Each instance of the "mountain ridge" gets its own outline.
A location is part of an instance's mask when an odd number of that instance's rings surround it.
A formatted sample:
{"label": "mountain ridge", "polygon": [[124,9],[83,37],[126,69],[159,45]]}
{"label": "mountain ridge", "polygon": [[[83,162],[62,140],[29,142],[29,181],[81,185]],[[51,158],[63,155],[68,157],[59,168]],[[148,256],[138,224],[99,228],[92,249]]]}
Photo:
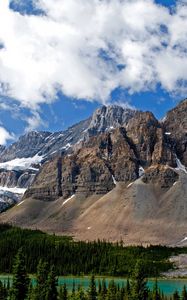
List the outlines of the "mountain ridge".
{"label": "mountain ridge", "polygon": [[[71,147],[65,148],[61,151],[44,159],[42,165],[36,173],[30,186],[26,191],[21,203],[0,216],[0,221],[13,223],[25,227],[38,228],[52,232],[57,232],[63,234],[73,234],[75,238],[84,239],[107,238],[113,241],[117,238],[131,243],[150,242],[172,243],[177,242],[177,230],[179,242],[184,237],[187,226],[187,219],[181,208],[185,211],[187,210],[187,171],[185,167],[187,163],[187,100],[183,100],[172,110],[168,112],[164,120],[158,121],[151,112],[132,111],[117,107],[103,107],[95,112],[92,117],[83,122],[81,126],[77,124],[70,128],[78,128],[79,135],[72,131],[65,135],[64,143],[71,142]],[[136,229],[142,224],[145,234],[138,240]],[[59,148],[58,138],[53,142]],[[66,141],[74,135],[76,139]],[[161,231],[159,221],[163,228],[163,235]],[[169,232],[173,232],[173,239]],[[156,225],[159,231],[155,232]],[[173,221],[171,215],[175,216]],[[155,237],[150,236],[154,233]]]}

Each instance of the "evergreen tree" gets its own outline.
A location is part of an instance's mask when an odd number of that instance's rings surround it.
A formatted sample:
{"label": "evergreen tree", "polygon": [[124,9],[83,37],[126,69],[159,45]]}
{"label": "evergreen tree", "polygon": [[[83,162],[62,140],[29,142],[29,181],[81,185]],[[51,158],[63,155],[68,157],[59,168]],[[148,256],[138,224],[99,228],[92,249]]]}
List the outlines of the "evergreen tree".
{"label": "evergreen tree", "polygon": [[15,260],[15,262],[13,268],[13,278],[12,287],[10,291],[10,300],[22,300],[26,299],[27,294],[29,285],[29,280],[28,276],[26,272],[25,262],[25,258],[23,254],[21,249],[20,249],[17,254]]}
{"label": "evergreen tree", "polygon": [[75,299],[76,300],[87,300],[87,298],[83,289],[81,287],[76,294]]}
{"label": "evergreen tree", "polygon": [[180,297],[178,291],[176,290],[173,295],[173,300],[180,300]]}
{"label": "evergreen tree", "polygon": [[70,298],[73,300],[75,299],[75,282],[73,282],[73,284],[71,296]]}
{"label": "evergreen tree", "polygon": [[90,280],[90,284],[88,292],[88,299],[91,300],[96,300],[97,298],[97,293],[95,279],[94,275],[92,275]]}
{"label": "evergreen tree", "polygon": [[26,299],[29,300],[33,300],[34,296],[33,291],[34,293],[32,282],[31,280],[29,285],[27,297]]}
{"label": "evergreen tree", "polygon": [[147,283],[146,279],[144,266],[142,261],[140,260],[138,260],[135,266],[135,268],[132,276],[131,289],[131,296],[132,300],[146,300],[148,297],[148,290],[146,285]]}
{"label": "evergreen tree", "polygon": [[187,293],[186,286],[183,287],[182,296],[182,300],[187,300]]}
{"label": "evergreen tree", "polygon": [[102,287],[101,284],[101,280],[99,278],[98,285],[98,292],[100,295]]}
{"label": "evergreen tree", "polygon": [[125,299],[127,299],[125,300],[130,299],[131,290],[130,285],[129,279],[127,279],[127,281],[125,289]]}
{"label": "evergreen tree", "polygon": [[114,282],[114,280],[113,280],[109,282],[108,291],[107,290],[107,295],[106,299],[109,300],[116,300],[116,296],[117,290],[116,286]]}
{"label": "evergreen tree", "polygon": [[47,289],[47,283],[49,270],[48,265],[46,262],[42,262],[42,260],[40,260],[37,268],[36,283],[36,287],[34,291],[34,300],[44,300],[46,299]]}
{"label": "evergreen tree", "polygon": [[106,283],[105,279],[103,279],[101,285],[101,290],[98,296],[98,299],[101,300],[105,300],[106,298],[107,290]]}
{"label": "evergreen tree", "polygon": [[54,266],[52,266],[48,275],[48,278],[46,284],[46,291],[47,289],[45,300],[57,300],[58,296],[57,287],[58,283],[54,269]]}
{"label": "evergreen tree", "polygon": [[0,282],[0,300],[6,300],[7,298],[7,290],[5,286],[3,285],[1,281]]}
{"label": "evergreen tree", "polygon": [[68,293],[67,289],[66,284],[62,284],[64,285],[60,287],[59,298],[59,300],[68,300]]}
{"label": "evergreen tree", "polygon": [[6,286],[8,292],[10,289],[10,278],[8,276],[7,283],[7,285]]}
{"label": "evergreen tree", "polygon": [[156,279],[153,289],[152,295],[152,299],[155,300],[160,300],[160,296],[158,288],[158,284],[157,279]]}

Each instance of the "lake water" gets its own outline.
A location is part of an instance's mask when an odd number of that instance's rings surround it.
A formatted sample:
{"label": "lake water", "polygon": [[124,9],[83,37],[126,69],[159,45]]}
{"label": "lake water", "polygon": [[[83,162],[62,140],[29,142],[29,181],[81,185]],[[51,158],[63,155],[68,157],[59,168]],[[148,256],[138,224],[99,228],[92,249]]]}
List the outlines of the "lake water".
{"label": "lake water", "polygon": [[[187,279],[162,279],[158,280],[158,285],[161,291],[163,291],[166,295],[170,295],[177,289],[180,293],[182,290],[184,285],[186,285],[187,287]],[[71,290],[73,286],[78,287],[80,284],[83,288],[87,289],[89,285],[89,277],[59,277],[59,285],[66,283],[68,289]],[[121,286],[126,284],[126,280],[122,278],[106,278],[105,279],[107,285],[111,279],[112,279],[116,282],[115,283],[120,285]],[[1,274],[0,279],[3,282],[7,282],[8,278],[8,276],[4,276],[2,275]],[[152,289],[152,288],[154,284],[154,280],[149,280],[148,283],[149,288]],[[96,282],[98,285],[98,281],[103,279],[101,277],[99,278],[96,277]],[[11,284],[11,275],[9,278]]]}

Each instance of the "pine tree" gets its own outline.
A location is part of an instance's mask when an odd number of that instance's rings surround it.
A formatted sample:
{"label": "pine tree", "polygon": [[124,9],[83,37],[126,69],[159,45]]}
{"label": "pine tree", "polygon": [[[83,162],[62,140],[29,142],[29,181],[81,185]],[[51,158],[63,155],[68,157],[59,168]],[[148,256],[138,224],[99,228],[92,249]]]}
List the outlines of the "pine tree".
{"label": "pine tree", "polygon": [[26,299],[29,300],[33,300],[34,296],[33,292],[34,293],[32,282],[31,280],[30,282],[28,290],[27,297]]}
{"label": "pine tree", "polygon": [[157,279],[156,279],[153,289],[152,295],[152,299],[155,300],[160,300],[161,297],[160,296],[158,288],[158,284]]}
{"label": "pine tree", "polygon": [[73,281],[72,293],[71,294],[70,299],[74,300],[75,298],[75,282]]}
{"label": "pine tree", "polygon": [[109,300],[116,300],[116,296],[117,290],[116,286],[114,282],[114,280],[110,281],[109,283],[106,299]]}
{"label": "pine tree", "polygon": [[132,276],[131,289],[131,296],[132,300],[146,300],[148,297],[148,290],[146,286],[147,282],[145,276],[145,272],[143,262],[140,260],[138,260],[135,266],[135,268]]}
{"label": "pine tree", "polygon": [[182,296],[182,300],[187,300],[187,293],[186,286],[183,287]]}
{"label": "pine tree", "polygon": [[131,291],[129,279],[127,279],[127,281],[125,289],[125,299],[129,299],[130,297]]}
{"label": "pine tree", "polygon": [[12,287],[10,291],[10,300],[23,300],[26,298],[28,290],[29,284],[29,280],[28,276],[26,272],[25,262],[25,258],[23,254],[21,249],[20,249],[17,254],[15,260],[15,262],[13,268],[13,278]]}
{"label": "pine tree", "polygon": [[7,298],[7,290],[5,286],[4,287],[1,281],[0,282],[0,300],[6,300]]}
{"label": "pine tree", "polygon": [[44,300],[46,299],[47,287],[47,282],[49,270],[48,265],[46,262],[42,262],[40,259],[37,269],[36,282],[36,287],[34,291],[34,300]]}
{"label": "pine tree", "polygon": [[64,285],[60,287],[59,298],[59,300],[67,300],[68,298],[68,293],[67,289],[66,284],[62,284]]}
{"label": "pine tree", "polygon": [[58,296],[57,287],[58,284],[56,276],[54,269],[54,266],[52,266],[48,275],[48,278],[46,284],[46,291],[47,289],[45,300],[57,300]]}
{"label": "pine tree", "polygon": [[83,289],[81,287],[76,294],[75,299],[76,300],[87,300],[87,298]]}
{"label": "pine tree", "polygon": [[107,290],[106,283],[105,279],[103,279],[101,285],[101,290],[98,296],[98,299],[101,300],[105,300],[106,298]]}
{"label": "pine tree", "polygon": [[180,300],[180,297],[178,291],[176,290],[173,295],[173,300]]}
{"label": "pine tree", "polygon": [[91,300],[96,300],[97,298],[97,293],[95,279],[94,275],[92,275],[90,281],[90,283],[88,293],[88,299]]}

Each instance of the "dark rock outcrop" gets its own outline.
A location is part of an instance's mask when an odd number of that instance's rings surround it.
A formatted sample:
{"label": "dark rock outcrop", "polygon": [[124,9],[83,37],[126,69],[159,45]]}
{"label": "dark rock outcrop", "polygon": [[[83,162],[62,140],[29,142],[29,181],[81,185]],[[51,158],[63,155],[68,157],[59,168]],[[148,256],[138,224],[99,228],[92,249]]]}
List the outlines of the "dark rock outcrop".
{"label": "dark rock outcrop", "polygon": [[187,100],[182,100],[177,107],[176,107],[168,112],[165,119],[164,119],[163,123],[165,130],[167,136],[170,141],[171,145],[172,143],[173,150],[176,154],[178,158],[182,161],[184,165],[187,165]]}

